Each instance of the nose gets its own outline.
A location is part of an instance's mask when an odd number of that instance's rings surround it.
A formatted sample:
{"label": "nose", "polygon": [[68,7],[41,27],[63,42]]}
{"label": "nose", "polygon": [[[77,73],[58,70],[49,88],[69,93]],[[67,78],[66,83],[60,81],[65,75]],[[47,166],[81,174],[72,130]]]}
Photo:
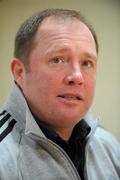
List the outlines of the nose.
{"label": "nose", "polygon": [[79,65],[75,67],[72,67],[68,73],[65,77],[64,79],[64,83],[68,85],[79,85],[83,84],[84,80],[82,72]]}

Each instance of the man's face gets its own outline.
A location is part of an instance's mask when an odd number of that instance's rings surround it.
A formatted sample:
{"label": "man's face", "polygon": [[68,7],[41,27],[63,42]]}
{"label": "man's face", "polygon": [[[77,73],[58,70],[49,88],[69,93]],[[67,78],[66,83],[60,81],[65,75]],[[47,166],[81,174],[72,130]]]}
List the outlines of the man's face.
{"label": "man's face", "polygon": [[38,30],[35,40],[35,48],[31,51],[29,60],[30,62],[29,67],[29,71],[25,73],[24,82],[22,88],[24,95],[33,114],[34,114],[43,121],[56,130],[58,129],[73,128],[87,112],[91,104],[93,99],[95,86],[96,76],[96,64],[97,56],[95,44],[93,37],[91,33],[87,27],[83,23],[78,20],[71,21],[65,22],[58,21],[52,18],[47,18],[49,19],[44,20],[42,24]]}

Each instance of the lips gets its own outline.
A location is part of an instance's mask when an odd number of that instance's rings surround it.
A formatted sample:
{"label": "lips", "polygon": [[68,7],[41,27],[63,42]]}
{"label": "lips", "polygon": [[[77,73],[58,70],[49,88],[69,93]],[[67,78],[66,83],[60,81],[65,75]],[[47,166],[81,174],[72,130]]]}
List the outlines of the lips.
{"label": "lips", "polygon": [[63,94],[58,96],[58,97],[68,100],[77,100],[78,101],[83,100],[83,97],[79,94],[74,94],[68,93],[70,94]]}

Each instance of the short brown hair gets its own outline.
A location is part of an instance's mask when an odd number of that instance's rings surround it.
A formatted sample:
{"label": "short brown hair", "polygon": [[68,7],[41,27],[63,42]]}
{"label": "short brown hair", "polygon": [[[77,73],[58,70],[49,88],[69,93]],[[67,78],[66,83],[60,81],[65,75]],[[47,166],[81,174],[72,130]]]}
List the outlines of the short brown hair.
{"label": "short brown hair", "polygon": [[41,11],[35,14],[25,21],[21,26],[18,31],[16,35],[15,42],[14,56],[20,59],[25,64],[29,63],[28,62],[30,52],[33,46],[33,42],[39,26],[40,26],[43,20],[48,17],[52,16],[56,17],[60,17],[64,19],[67,18],[74,18],[78,19],[82,22],[88,27],[92,34],[95,41],[96,46],[96,50],[98,54],[98,43],[96,34],[93,28],[92,27],[85,19],[81,14],[80,12],[74,10],[62,9],[47,9],[42,11]]}

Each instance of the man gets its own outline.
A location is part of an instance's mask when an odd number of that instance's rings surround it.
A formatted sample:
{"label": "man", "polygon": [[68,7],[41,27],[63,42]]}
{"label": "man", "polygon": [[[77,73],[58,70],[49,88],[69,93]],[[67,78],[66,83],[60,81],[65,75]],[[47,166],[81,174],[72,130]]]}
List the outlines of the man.
{"label": "man", "polygon": [[118,180],[120,177],[120,147],[118,142],[110,134],[100,127],[97,120],[93,121],[88,112],[93,100],[95,87],[98,50],[98,45],[96,36],[94,31],[91,27],[77,11],[54,9],[52,10],[46,10],[36,14],[24,22],[20,28],[16,36],[14,57],[11,62],[11,68],[15,81],[9,97],[1,112],[0,121],[1,129],[0,142],[0,179],[3,180],[61,180]]}

